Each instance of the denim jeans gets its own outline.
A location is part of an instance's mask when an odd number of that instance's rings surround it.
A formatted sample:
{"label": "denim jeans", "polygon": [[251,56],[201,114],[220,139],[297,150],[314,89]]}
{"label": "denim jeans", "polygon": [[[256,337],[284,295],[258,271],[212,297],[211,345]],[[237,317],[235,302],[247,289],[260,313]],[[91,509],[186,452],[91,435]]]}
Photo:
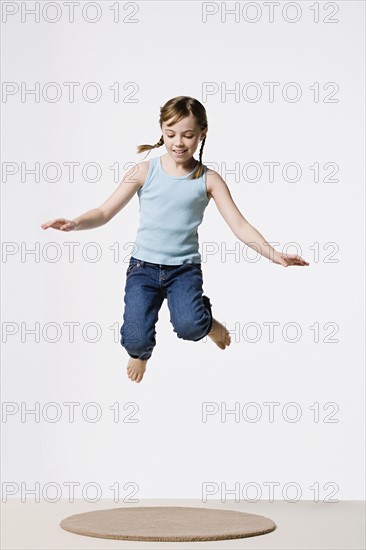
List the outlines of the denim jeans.
{"label": "denim jeans", "polygon": [[178,337],[187,340],[198,341],[205,337],[211,329],[212,323],[211,303],[208,297],[203,295],[202,287],[203,283],[201,264],[197,263],[174,265],[157,264],[130,257],[130,261],[126,271],[126,282],[124,298],[124,306],[123,323],[120,330],[120,343],[131,357],[146,360],[150,358],[156,342],[155,337],[156,333],[155,326],[158,319],[158,313],[165,298],[170,312],[170,321]]}

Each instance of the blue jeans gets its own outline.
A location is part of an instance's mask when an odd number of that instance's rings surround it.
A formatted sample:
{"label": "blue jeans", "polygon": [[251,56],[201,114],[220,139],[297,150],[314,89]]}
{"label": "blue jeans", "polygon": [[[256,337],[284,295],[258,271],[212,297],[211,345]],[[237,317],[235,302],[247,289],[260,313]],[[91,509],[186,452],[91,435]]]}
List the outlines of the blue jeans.
{"label": "blue jeans", "polygon": [[146,360],[150,358],[156,342],[155,337],[156,333],[155,326],[158,319],[158,313],[166,297],[170,313],[170,320],[178,337],[187,340],[198,341],[205,337],[211,330],[212,322],[211,304],[209,298],[201,293],[203,282],[201,264],[197,263],[174,265],[157,264],[130,257],[130,261],[126,271],[126,284],[125,289],[123,323],[120,330],[120,343],[131,357]]}

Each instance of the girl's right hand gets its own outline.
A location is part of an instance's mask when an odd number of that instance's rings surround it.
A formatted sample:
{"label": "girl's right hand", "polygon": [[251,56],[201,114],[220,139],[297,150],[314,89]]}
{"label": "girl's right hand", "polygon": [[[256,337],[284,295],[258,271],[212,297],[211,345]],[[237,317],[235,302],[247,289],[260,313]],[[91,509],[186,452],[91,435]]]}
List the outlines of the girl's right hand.
{"label": "girl's right hand", "polygon": [[71,231],[75,229],[76,228],[76,224],[74,221],[62,218],[59,218],[52,220],[40,225],[44,229],[50,228],[49,227],[63,231]]}

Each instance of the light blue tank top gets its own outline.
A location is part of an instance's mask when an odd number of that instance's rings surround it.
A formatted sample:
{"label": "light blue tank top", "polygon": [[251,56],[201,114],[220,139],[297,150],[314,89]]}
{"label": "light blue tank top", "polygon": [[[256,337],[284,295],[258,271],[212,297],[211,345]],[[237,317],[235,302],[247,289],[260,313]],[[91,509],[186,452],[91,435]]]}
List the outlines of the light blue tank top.
{"label": "light blue tank top", "polygon": [[137,192],[140,205],[140,222],[135,241],[133,256],[138,259],[158,264],[175,265],[186,263],[201,263],[201,256],[198,249],[199,245],[197,228],[201,224],[205,209],[209,202],[206,190],[206,179],[207,167],[203,164],[204,170],[203,175],[195,180],[187,177],[193,173],[197,166],[188,174],[183,176],[172,176],[165,173],[161,163],[161,157],[151,158],[147,176],[143,186]]}

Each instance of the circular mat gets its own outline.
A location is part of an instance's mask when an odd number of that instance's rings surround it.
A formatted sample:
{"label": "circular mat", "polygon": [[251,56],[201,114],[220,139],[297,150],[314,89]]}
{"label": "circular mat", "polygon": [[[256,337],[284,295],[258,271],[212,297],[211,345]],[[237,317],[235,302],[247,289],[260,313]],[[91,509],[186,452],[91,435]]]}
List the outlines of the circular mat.
{"label": "circular mat", "polygon": [[130,507],[99,510],[69,516],[60,522],[60,526],[65,530],[74,533],[87,536],[110,539],[150,541],[172,541],[177,542],[234,539],[260,535],[276,530],[276,524],[267,517],[232,510],[228,510],[192,507],[168,507]]}

